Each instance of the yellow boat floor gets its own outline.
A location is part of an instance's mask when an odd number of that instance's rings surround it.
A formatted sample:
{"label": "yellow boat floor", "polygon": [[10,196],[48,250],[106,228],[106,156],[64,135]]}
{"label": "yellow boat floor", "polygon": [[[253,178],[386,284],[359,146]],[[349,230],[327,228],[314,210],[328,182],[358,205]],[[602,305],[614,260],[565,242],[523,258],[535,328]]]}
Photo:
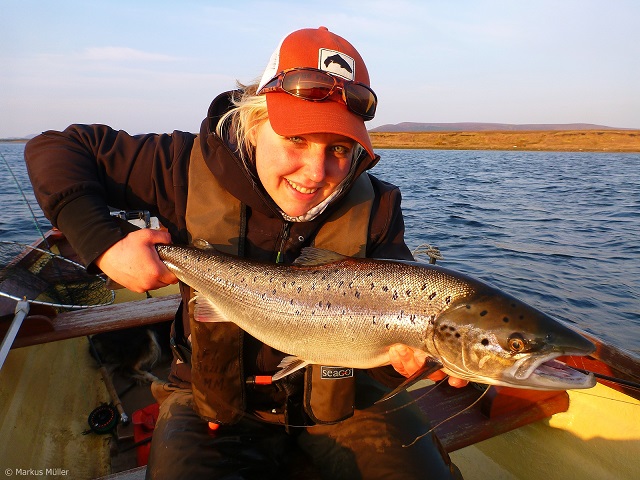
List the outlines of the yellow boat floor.
{"label": "yellow boat floor", "polygon": [[84,337],[11,350],[0,373],[0,469],[6,476],[10,471],[13,476],[27,475],[39,478],[58,478],[91,479],[110,473],[110,437],[92,434],[82,435],[88,428],[87,418],[90,412],[103,402],[109,402],[109,397],[99,372],[88,352],[88,340]]}
{"label": "yellow boat floor", "polygon": [[568,412],[556,414],[546,420],[534,423],[451,453],[452,460],[458,465],[466,480],[494,479],[499,480],[521,479],[606,480],[640,479],[640,401],[634,399],[601,384],[592,389],[569,391],[570,405]]}

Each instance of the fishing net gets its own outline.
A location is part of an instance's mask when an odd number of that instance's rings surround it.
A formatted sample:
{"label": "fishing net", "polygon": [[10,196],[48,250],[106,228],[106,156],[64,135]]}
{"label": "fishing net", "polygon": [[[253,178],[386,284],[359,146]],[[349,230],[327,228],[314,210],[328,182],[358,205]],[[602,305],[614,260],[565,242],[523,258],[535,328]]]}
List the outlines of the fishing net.
{"label": "fishing net", "polygon": [[46,250],[22,243],[7,241],[0,241],[0,307],[0,312],[7,313],[6,303],[10,302],[14,307],[16,301],[25,300],[30,303],[52,306],[59,312],[73,309],[112,304],[114,298],[114,292],[106,287],[104,279],[100,276],[89,274],[83,266],[71,260]]}

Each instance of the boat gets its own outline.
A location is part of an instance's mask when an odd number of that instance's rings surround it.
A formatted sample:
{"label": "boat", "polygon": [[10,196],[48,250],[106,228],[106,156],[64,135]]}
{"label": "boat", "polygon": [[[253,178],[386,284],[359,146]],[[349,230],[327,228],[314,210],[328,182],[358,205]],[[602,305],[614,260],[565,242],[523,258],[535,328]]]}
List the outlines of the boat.
{"label": "boat", "polygon": [[[412,396],[431,421],[439,438],[466,479],[633,479],[640,473],[640,356],[582,332],[596,344],[597,350],[589,357],[563,357],[566,364],[596,373],[599,381],[593,389],[568,391],[539,391],[501,387],[482,388],[473,384],[461,389],[425,381],[411,388]],[[113,305],[60,313],[34,307],[26,318],[0,373],[0,437],[3,447],[0,453],[0,465],[16,474],[33,471],[81,479],[108,478],[144,478],[144,461],[134,455],[146,441],[136,442],[130,426],[117,425],[117,431],[104,434],[89,431],[88,416],[96,407],[114,404],[113,390],[101,375],[94,359],[90,356],[86,336],[125,327],[147,325],[172,320],[179,301],[176,286],[140,295],[118,288]],[[52,230],[33,245],[42,247],[45,242],[55,253],[73,259],[75,254],[60,231]],[[125,411],[153,405],[148,386],[138,387],[142,395],[122,398]],[[0,301],[0,336],[15,313]],[[116,390],[124,388],[115,381]]]}

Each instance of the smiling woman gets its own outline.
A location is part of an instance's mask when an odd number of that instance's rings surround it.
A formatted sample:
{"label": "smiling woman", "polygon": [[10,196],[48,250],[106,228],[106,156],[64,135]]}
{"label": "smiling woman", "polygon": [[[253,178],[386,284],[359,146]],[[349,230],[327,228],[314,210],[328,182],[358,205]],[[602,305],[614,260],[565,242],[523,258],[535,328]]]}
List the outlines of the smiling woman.
{"label": "smiling woman", "polygon": [[[405,242],[399,189],[366,173],[377,161],[364,121],[372,118],[377,103],[365,64],[356,48],[324,27],[295,31],[283,38],[269,61],[259,84],[224,93],[214,99],[197,135],[176,131],[169,135],[133,135],[102,125],[73,125],[61,132],[48,131],[28,142],[25,154],[36,196],[51,223],[59,227],[89,269],[100,270],[127,289],[142,292],[179,281],[158,256],[155,244],[188,243],[201,237],[224,252],[270,263],[292,264],[303,248],[313,245],[352,255],[412,260]],[[402,448],[406,436],[428,431],[428,421],[414,405],[400,411],[366,413],[362,410],[420,368],[409,348],[390,365],[367,365],[350,376],[328,379],[316,376],[313,367],[278,381],[274,376],[286,354],[228,323],[200,323],[193,318],[194,290],[182,283],[182,305],[176,315],[173,340],[175,360],[169,379],[172,383],[156,386],[161,406],[149,457],[148,478],[208,478],[250,471],[264,478],[278,478],[295,465],[290,461],[303,452],[329,478],[388,478],[391,473],[421,480],[428,471],[436,478],[455,478],[458,473],[431,433],[410,450]],[[138,230],[110,215],[108,206],[124,210],[150,210],[167,230]],[[311,91],[291,93],[291,85],[279,83],[291,69],[301,73]],[[255,377],[270,377],[275,387],[256,386]],[[207,421],[221,426],[211,436],[206,430]]]}
{"label": "smiling woman", "polygon": [[333,134],[318,133],[295,137],[281,137],[274,132],[268,120],[257,128],[255,139],[255,160],[257,173],[260,178],[265,179],[262,183],[266,191],[282,211],[289,217],[300,217],[312,211],[312,207],[320,207],[313,210],[313,214],[318,215],[334,196],[340,192],[340,188],[355,164],[355,142],[350,138]]}

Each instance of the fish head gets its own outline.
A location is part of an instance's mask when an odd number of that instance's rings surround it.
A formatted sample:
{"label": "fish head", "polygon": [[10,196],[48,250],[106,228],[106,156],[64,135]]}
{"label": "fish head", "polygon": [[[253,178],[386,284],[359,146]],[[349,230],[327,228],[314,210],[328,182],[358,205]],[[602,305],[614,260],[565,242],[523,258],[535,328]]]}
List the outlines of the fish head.
{"label": "fish head", "polygon": [[543,312],[505,293],[491,287],[482,287],[467,297],[454,301],[435,321],[433,332],[433,342],[446,372],[453,376],[481,383],[542,390],[561,390],[594,387],[596,380],[592,374],[583,374],[554,359],[563,355],[587,355],[595,351],[595,345],[580,334]]}

